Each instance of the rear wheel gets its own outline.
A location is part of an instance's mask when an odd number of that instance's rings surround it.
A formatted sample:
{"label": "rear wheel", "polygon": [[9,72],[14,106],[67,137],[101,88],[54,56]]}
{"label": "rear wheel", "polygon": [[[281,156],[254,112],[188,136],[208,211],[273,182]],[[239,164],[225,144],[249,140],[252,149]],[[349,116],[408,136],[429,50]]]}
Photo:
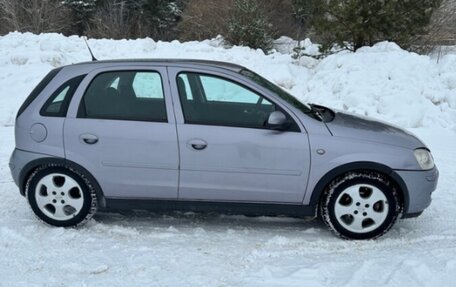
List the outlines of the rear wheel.
{"label": "rear wheel", "polygon": [[339,236],[348,239],[373,239],[379,237],[384,234],[393,226],[401,211],[401,207],[396,189],[383,175],[376,173],[359,173],[353,172],[345,175],[334,180],[326,190],[320,206],[320,214],[322,219],[331,230]]}
{"label": "rear wheel", "polygon": [[86,178],[76,170],[63,166],[57,166],[47,165],[39,168],[32,173],[27,182],[26,187],[26,195],[30,205],[36,216],[44,222],[54,226],[64,227],[75,226],[82,224],[89,220],[97,210],[97,198],[94,188]]}

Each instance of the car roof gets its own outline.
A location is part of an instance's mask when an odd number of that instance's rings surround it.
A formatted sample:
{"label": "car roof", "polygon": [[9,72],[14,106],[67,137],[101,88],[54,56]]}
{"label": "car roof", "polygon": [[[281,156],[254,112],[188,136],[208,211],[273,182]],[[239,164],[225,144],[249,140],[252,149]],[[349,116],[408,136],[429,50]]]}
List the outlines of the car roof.
{"label": "car roof", "polygon": [[69,66],[82,65],[96,65],[103,66],[113,64],[145,64],[150,63],[168,65],[174,65],[176,66],[184,64],[185,65],[193,65],[203,67],[213,67],[225,69],[233,71],[238,72],[245,68],[243,66],[231,63],[226,62],[209,60],[195,59],[158,59],[119,59],[94,61],[77,63]]}

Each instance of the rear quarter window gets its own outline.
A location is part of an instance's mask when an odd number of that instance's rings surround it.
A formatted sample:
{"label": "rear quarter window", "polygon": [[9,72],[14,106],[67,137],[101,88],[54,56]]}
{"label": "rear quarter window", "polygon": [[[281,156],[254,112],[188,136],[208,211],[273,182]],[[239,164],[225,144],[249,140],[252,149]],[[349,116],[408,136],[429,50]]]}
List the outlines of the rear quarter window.
{"label": "rear quarter window", "polygon": [[56,90],[54,92],[49,98],[43,106],[40,111],[40,115],[44,116],[53,117],[65,117],[71,100],[74,93],[81,82],[86,75],[81,75],[71,79],[67,81],[63,84]]}

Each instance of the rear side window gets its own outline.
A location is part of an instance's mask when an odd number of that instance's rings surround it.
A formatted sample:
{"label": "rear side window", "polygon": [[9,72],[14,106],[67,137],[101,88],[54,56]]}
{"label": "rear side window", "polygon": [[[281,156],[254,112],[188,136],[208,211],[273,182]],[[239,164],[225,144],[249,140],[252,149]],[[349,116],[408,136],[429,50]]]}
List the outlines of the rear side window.
{"label": "rear side window", "polygon": [[164,98],[163,94],[163,90],[161,84],[161,79],[159,74],[154,72],[155,73],[147,72],[137,72],[133,80],[132,86],[136,97],[138,98],[151,99],[155,98],[156,99],[162,99]]}
{"label": "rear side window", "polygon": [[41,116],[58,117],[65,117],[72,97],[78,86],[85,76],[84,74],[79,76],[71,79],[66,82],[59,87],[50,97],[46,102],[40,111]]}
{"label": "rear side window", "polygon": [[19,110],[16,117],[19,117],[25,110],[37,97],[42,91],[49,83],[58,73],[63,68],[58,68],[50,71],[41,81],[32,91],[25,101],[24,102],[19,109]]}
{"label": "rear side window", "polygon": [[160,73],[153,71],[116,71],[102,73],[98,75],[92,80],[83,97],[78,113],[78,117],[100,119],[146,121],[163,122],[167,121],[166,109],[162,81]]}

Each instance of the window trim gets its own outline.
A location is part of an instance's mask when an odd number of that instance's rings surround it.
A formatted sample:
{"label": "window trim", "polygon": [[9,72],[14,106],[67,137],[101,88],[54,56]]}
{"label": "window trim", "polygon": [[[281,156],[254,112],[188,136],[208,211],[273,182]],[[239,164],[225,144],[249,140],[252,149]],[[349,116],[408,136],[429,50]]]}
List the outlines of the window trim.
{"label": "window trim", "polygon": [[[61,85],[51,94],[46,101],[42,106],[39,112],[41,116],[46,117],[66,117],[68,112],[69,106],[77,88],[78,88],[82,81],[88,74],[83,74],[72,78],[68,80]],[[45,110],[51,105],[53,101],[68,85],[69,89],[62,103],[59,113],[50,113]]]}
{"label": "window trim", "polygon": [[[279,104],[277,102],[266,96],[262,93],[238,81],[225,76],[223,76],[216,74],[212,74],[208,72],[204,72],[187,70],[181,70],[176,73],[175,79],[175,83],[176,89],[178,93],[178,97],[183,118],[184,124],[195,125],[217,126],[224,127],[247,128],[251,129],[264,130],[274,130],[266,126],[262,127],[255,127],[247,125],[243,125],[233,124],[234,125],[212,123],[193,121],[189,121],[186,119],[183,105],[181,97],[179,91],[178,83],[178,79],[179,75],[184,74],[193,74],[207,76],[221,79],[232,83],[246,89],[262,98],[266,99],[280,111],[284,113],[289,121],[291,121],[291,127],[287,130],[282,132],[301,132],[301,128],[294,118]],[[204,89],[203,85],[200,78],[198,76],[199,88],[203,88],[202,92],[205,93]],[[204,95],[204,100],[208,102],[205,94]],[[193,95],[193,99],[195,100],[195,96]],[[192,93],[193,93],[193,89],[191,87]]]}
{"label": "window trim", "polygon": [[[166,97],[166,92],[164,84],[163,77],[162,73],[158,70],[152,69],[111,69],[105,70],[99,72],[92,76],[89,83],[85,86],[79,101],[77,104],[76,118],[88,119],[97,120],[122,121],[144,122],[157,123],[169,123],[169,119],[168,112],[167,108],[168,104]],[[115,73],[118,72],[128,72],[133,73],[143,72],[156,73],[159,75],[160,79],[163,97],[165,114],[165,119],[161,120],[146,120],[128,119],[124,119],[104,118],[98,117],[100,118],[89,117],[87,116],[86,109],[84,104],[84,100],[87,92],[89,88],[98,76],[108,73]]]}

